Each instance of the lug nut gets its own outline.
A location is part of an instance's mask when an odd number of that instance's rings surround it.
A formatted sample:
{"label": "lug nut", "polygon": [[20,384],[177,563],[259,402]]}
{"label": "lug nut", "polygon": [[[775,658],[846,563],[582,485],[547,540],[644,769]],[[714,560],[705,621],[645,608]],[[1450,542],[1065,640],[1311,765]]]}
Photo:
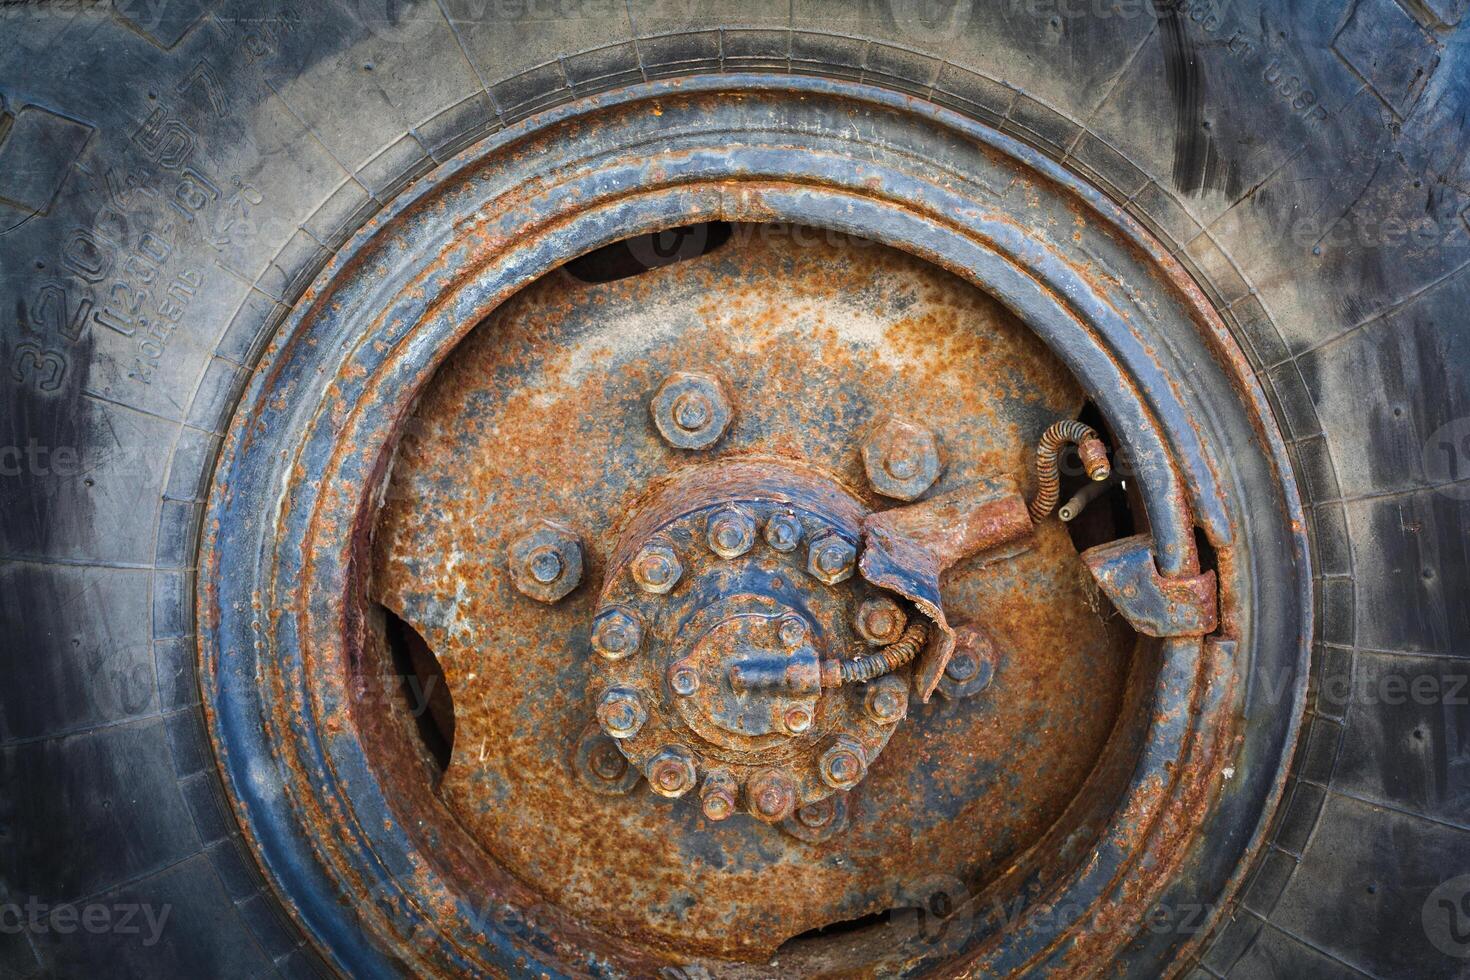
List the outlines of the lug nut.
{"label": "lug nut", "polygon": [[600,612],[593,623],[592,644],[597,653],[608,660],[617,661],[636,653],[641,646],[642,627],[636,614],[623,608],[613,607]]}
{"label": "lug nut", "polygon": [[578,743],[575,758],[576,769],[583,785],[594,792],[603,795],[622,795],[631,792],[641,778],[641,773],[629,763],[618,747],[618,743],[594,726],[588,726]]}
{"label": "lug nut", "polygon": [[674,401],[672,407],[672,419],[680,431],[687,433],[697,433],[708,426],[714,415],[714,407],[706,393],[699,391],[688,391],[678,396]]}
{"label": "lug nut", "polygon": [[754,543],[756,531],[754,519],[747,513],[739,508],[729,507],[718,511],[710,517],[707,526],[707,537],[710,548],[722,558],[732,559],[748,552]]}
{"label": "lug nut", "polygon": [[670,688],[678,695],[687,697],[697,692],[701,683],[699,673],[692,667],[685,664],[679,664],[674,667],[670,674]]}
{"label": "lug nut", "polygon": [[970,651],[956,650],[946,667],[946,675],[953,680],[961,682],[967,681],[975,676],[979,668],[978,660]]}
{"label": "lug nut", "polygon": [[545,603],[554,603],[570,593],[580,582],[583,571],[582,546],[576,534],[568,528],[550,521],[540,520],[531,530],[515,539],[510,546],[509,566],[513,584],[522,594]]}
{"label": "lug nut", "polygon": [[704,814],[710,821],[723,821],[734,814],[737,801],[738,785],[735,779],[728,772],[716,770],[706,774],[701,791],[701,806]]}
{"label": "lug nut", "polygon": [[799,807],[793,815],[780,824],[782,830],[796,839],[809,843],[821,843],[830,839],[846,827],[848,810],[846,794],[835,793],[818,800],[813,801]]}
{"label": "lug nut", "polygon": [[873,681],[867,685],[864,702],[865,710],[870,718],[880,724],[894,724],[905,716],[908,700],[907,684],[899,676],[887,675]]}
{"label": "lug nut", "polygon": [[879,424],[862,446],[861,451],[866,474],[875,491],[885,496],[902,500],[914,500],[932,486],[940,473],[941,461],[937,439],[931,430],[915,422],[891,417]]}
{"label": "lug nut", "polygon": [[851,577],[856,559],[856,548],[835,532],[828,531],[813,539],[809,547],[807,569],[812,576],[828,585],[835,585]]}
{"label": "lug nut", "polygon": [[791,778],[777,770],[766,770],[753,777],[747,786],[747,797],[753,814],[759,819],[769,822],[779,822],[791,814],[796,805],[796,788]]}
{"label": "lug nut", "polygon": [[597,708],[597,718],[603,730],[612,738],[625,739],[636,735],[647,719],[647,711],[636,691],[623,687],[613,687],[604,692]]}
{"label": "lug nut", "polygon": [[869,645],[884,646],[897,642],[907,624],[907,618],[904,612],[893,599],[882,596],[866,599],[861,605],[857,617],[856,626],[859,633]]}
{"label": "lug nut", "polygon": [[674,373],[665,380],[651,402],[650,409],[655,425],[663,438],[673,447],[683,449],[705,449],[715,444],[725,433],[733,416],[733,411],[720,381],[711,375],[698,373]]}
{"label": "lug nut", "polygon": [[811,830],[820,830],[831,824],[836,815],[836,806],[832,796],[809,804],[798,809],[796,813],[796,819],[805,827]]}
{"label": "lug nut", "polygon": [[590,751],[588,760],[590,769],[597,777],[608,782],[615,782],[621,779],[626,773],[628,765],[626,757],[618,750],[614,742],[603,740]]}
{"label": "lug nut", "polygon": [[806,640],[807,632],[806,624],[799,618],[792,616],[783,620],[779,628],[779,637],[782,643],[786,648],[791,649],[798,647]]}
{"label": "lug nut", "polygon": [[992,639],[975,624],[956,624],[956,645],[936,689],[941,696],[952,699],[973,696],[988,688],[994,679],[997,661],[997,652]]}
{"label": "lug nut", "polygon": [[850,789],[863,779],[866,769],[865,752],[861,744],[846,736],[840,736],[822,754],[819,760],[819,770],[822,780],[833,789],[842,790]]}
{"label": "lug nut", "polygon": [[683,569],[676,552],[669,545],[659,542],[653,542],[644,546],[634,558],[631,564],[631,574],[640,588],[649,593],[664,594],[673,589],[682,574]]}
{"label": "lug nut", "polygon": [[647,776],[651,789],[659,795],[669,798],[680,798],[696,785],[698,775],[693,756],[687,748],[677,745],[670,745],[660,748],[648,762]]}
{"label": "lug nut", "polygon": [[782,715],[783,724],[787,732],[794,734],[800,734],[810,729],[813,723],[813,715],[810,707],[802,704],[788,706]]}
{"label": "lug nut", "polygon": [[775,551],[788,554],[796,548],[802,538],[802,525],[795,515],[778,513],[770,515],[765,524],[764,535],[767,542]]}

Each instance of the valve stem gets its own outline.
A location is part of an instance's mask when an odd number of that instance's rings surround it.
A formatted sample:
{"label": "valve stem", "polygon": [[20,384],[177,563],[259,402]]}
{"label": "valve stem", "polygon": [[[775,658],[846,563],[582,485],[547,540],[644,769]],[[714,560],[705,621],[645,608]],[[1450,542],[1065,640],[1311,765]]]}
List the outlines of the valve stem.
{"label": "valve stem", "polygon": [[849,660],[827,661],[822,666],[822,686],[831,688],[854,683],[864,683],[892,672],[912,661],[922,649],[928,634],[928,628],[922,623],[914,623],[907,626],[898,640],[872,653]]}
{"label": "valve stem", "polygon": [[1055,507],[1059,498],[1060,482],[1058,471],[1058,458],[1062,449],[1068,444],[1076,444],[1088,476],[1094,481],[1104,481],[1111,475],[1106,446],[1093,428],[1077,420],[1067,419],[1056,422],[1045,430],[1038,444],[1036,458],[1037,492],[1027,507],[1033,521],[1038,523],[1047,518]]}

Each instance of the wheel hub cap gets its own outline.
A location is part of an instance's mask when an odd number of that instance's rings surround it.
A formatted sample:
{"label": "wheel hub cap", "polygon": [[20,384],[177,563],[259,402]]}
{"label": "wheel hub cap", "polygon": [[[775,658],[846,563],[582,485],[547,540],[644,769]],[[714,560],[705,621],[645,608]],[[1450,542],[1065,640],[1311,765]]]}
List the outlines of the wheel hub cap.
{"label": "wheel hub cap", "polygon": [[[594,632],[603,637],[590,684],[598,705],[625,705],[648,716],[644,724],[602,727],[660,795],[678,798],[694,788],[696,779],[671,778],[686,762],[718,800],[705,814],[717,820],[731,816],[727,792],[749,813],[768,822],[856,785],[903,715],[901,704],[869,712],[861,686],[823,688],[823,663],[831,680],[838,659],[870,650],[859,631],[865,609],[872,620],[877,590],[853,574],[865,508],[833,480],[777,460],[700,466],[657,494],[636,512],[617,542],[599,596]],[[889,682],[890,698],[905,700],[906,674]],[[630,630],[642,638],[638,655],[628,655]],[[890,601],[875,612],[901,617]]]}

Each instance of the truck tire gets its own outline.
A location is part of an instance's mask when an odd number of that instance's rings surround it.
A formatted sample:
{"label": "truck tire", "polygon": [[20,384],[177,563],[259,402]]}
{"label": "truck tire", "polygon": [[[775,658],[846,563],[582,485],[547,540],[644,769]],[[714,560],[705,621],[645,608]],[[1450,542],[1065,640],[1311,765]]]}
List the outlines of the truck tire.
{"label": "truck tire", "polygon": [[[1464,976],[1470,968],[1470,767],[1467,763],[1470,529],[1470,133],[1470,7],[1453,0],[1360,0],[1272,5],[1233,0],[787,3],[657,0],[496,3],[351,0],[321,4],[127,0],[112,4],[33,3],[0,8],[0,400],[0,571],[8,681],[0,687],[0,971],[12,976],[389,974],[420,962],[325,921],[359,897],[301,893],[228,787],[243,777],[217,734],[219,683],[201,669],[200,549],[227,530],[208,526],[210,492],[245,392],[335,259],[482,144],[620,91],[747,76],[856,87],[933,108],[1047,161],[1132,222],[1184,271],[1240,350],[1284,443],[1310,549],[1310,671],[1240,703],[1244,727],[1278,714],[1290,765],[1242,754],[1223,771],[1243,779],[1260,769],[1264,803],[1239,819],[1220,900],[1171,910],[1195,923],[1164,947],[1143,938],[1117,953],[1117,971],[1199,976]],[[524,975],[631,970],[541,950],[541,961],[512,950],[493,970]],[[1015,971],[1109,973],[1108,962],[1006,961]],[[488,930],[509,945],[520,927],[499,919]]]}

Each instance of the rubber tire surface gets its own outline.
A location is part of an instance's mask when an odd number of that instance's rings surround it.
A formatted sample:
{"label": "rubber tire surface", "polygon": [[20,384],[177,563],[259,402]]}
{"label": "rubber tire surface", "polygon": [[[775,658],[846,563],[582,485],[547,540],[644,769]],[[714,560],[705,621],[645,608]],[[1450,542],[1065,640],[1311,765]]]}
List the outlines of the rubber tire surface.
{"label": "rubber tire surface", "polygon": [[[655,77],[739,70],[815,73],[869,82],[938,101],[1032,143],[1113,195],[1178,253],[1222,311],[1259,372],[1292,451],[1313,537],[1318,613],[1309,714],[1267,851],[1191,967],[1208,976],[1452,976],[1470,970],[1470,876],[1470,602],[1470,317],[1470,50],[1466,0],[1149,4],[1136,0],[1006,0],[996,3],[664,0],[294,4],[230,0],[126,0],[110,7],[44,3],[0,8],[0,583],[5,677],[0,689],[0,972],[12,976],[309,975],[325,969],[262,882],[221,795],[195,682],[190,593],[201,497],[238,388],[288,306],[337,245],[407,182],[492,130],[573,97]],[[65,905],[109,910],[104,929],[48,914]],[[1280,694],[1252,691],[1249,710],[1279,710]],[[154,943],[141,910],[142,906],[167,915]]]}

